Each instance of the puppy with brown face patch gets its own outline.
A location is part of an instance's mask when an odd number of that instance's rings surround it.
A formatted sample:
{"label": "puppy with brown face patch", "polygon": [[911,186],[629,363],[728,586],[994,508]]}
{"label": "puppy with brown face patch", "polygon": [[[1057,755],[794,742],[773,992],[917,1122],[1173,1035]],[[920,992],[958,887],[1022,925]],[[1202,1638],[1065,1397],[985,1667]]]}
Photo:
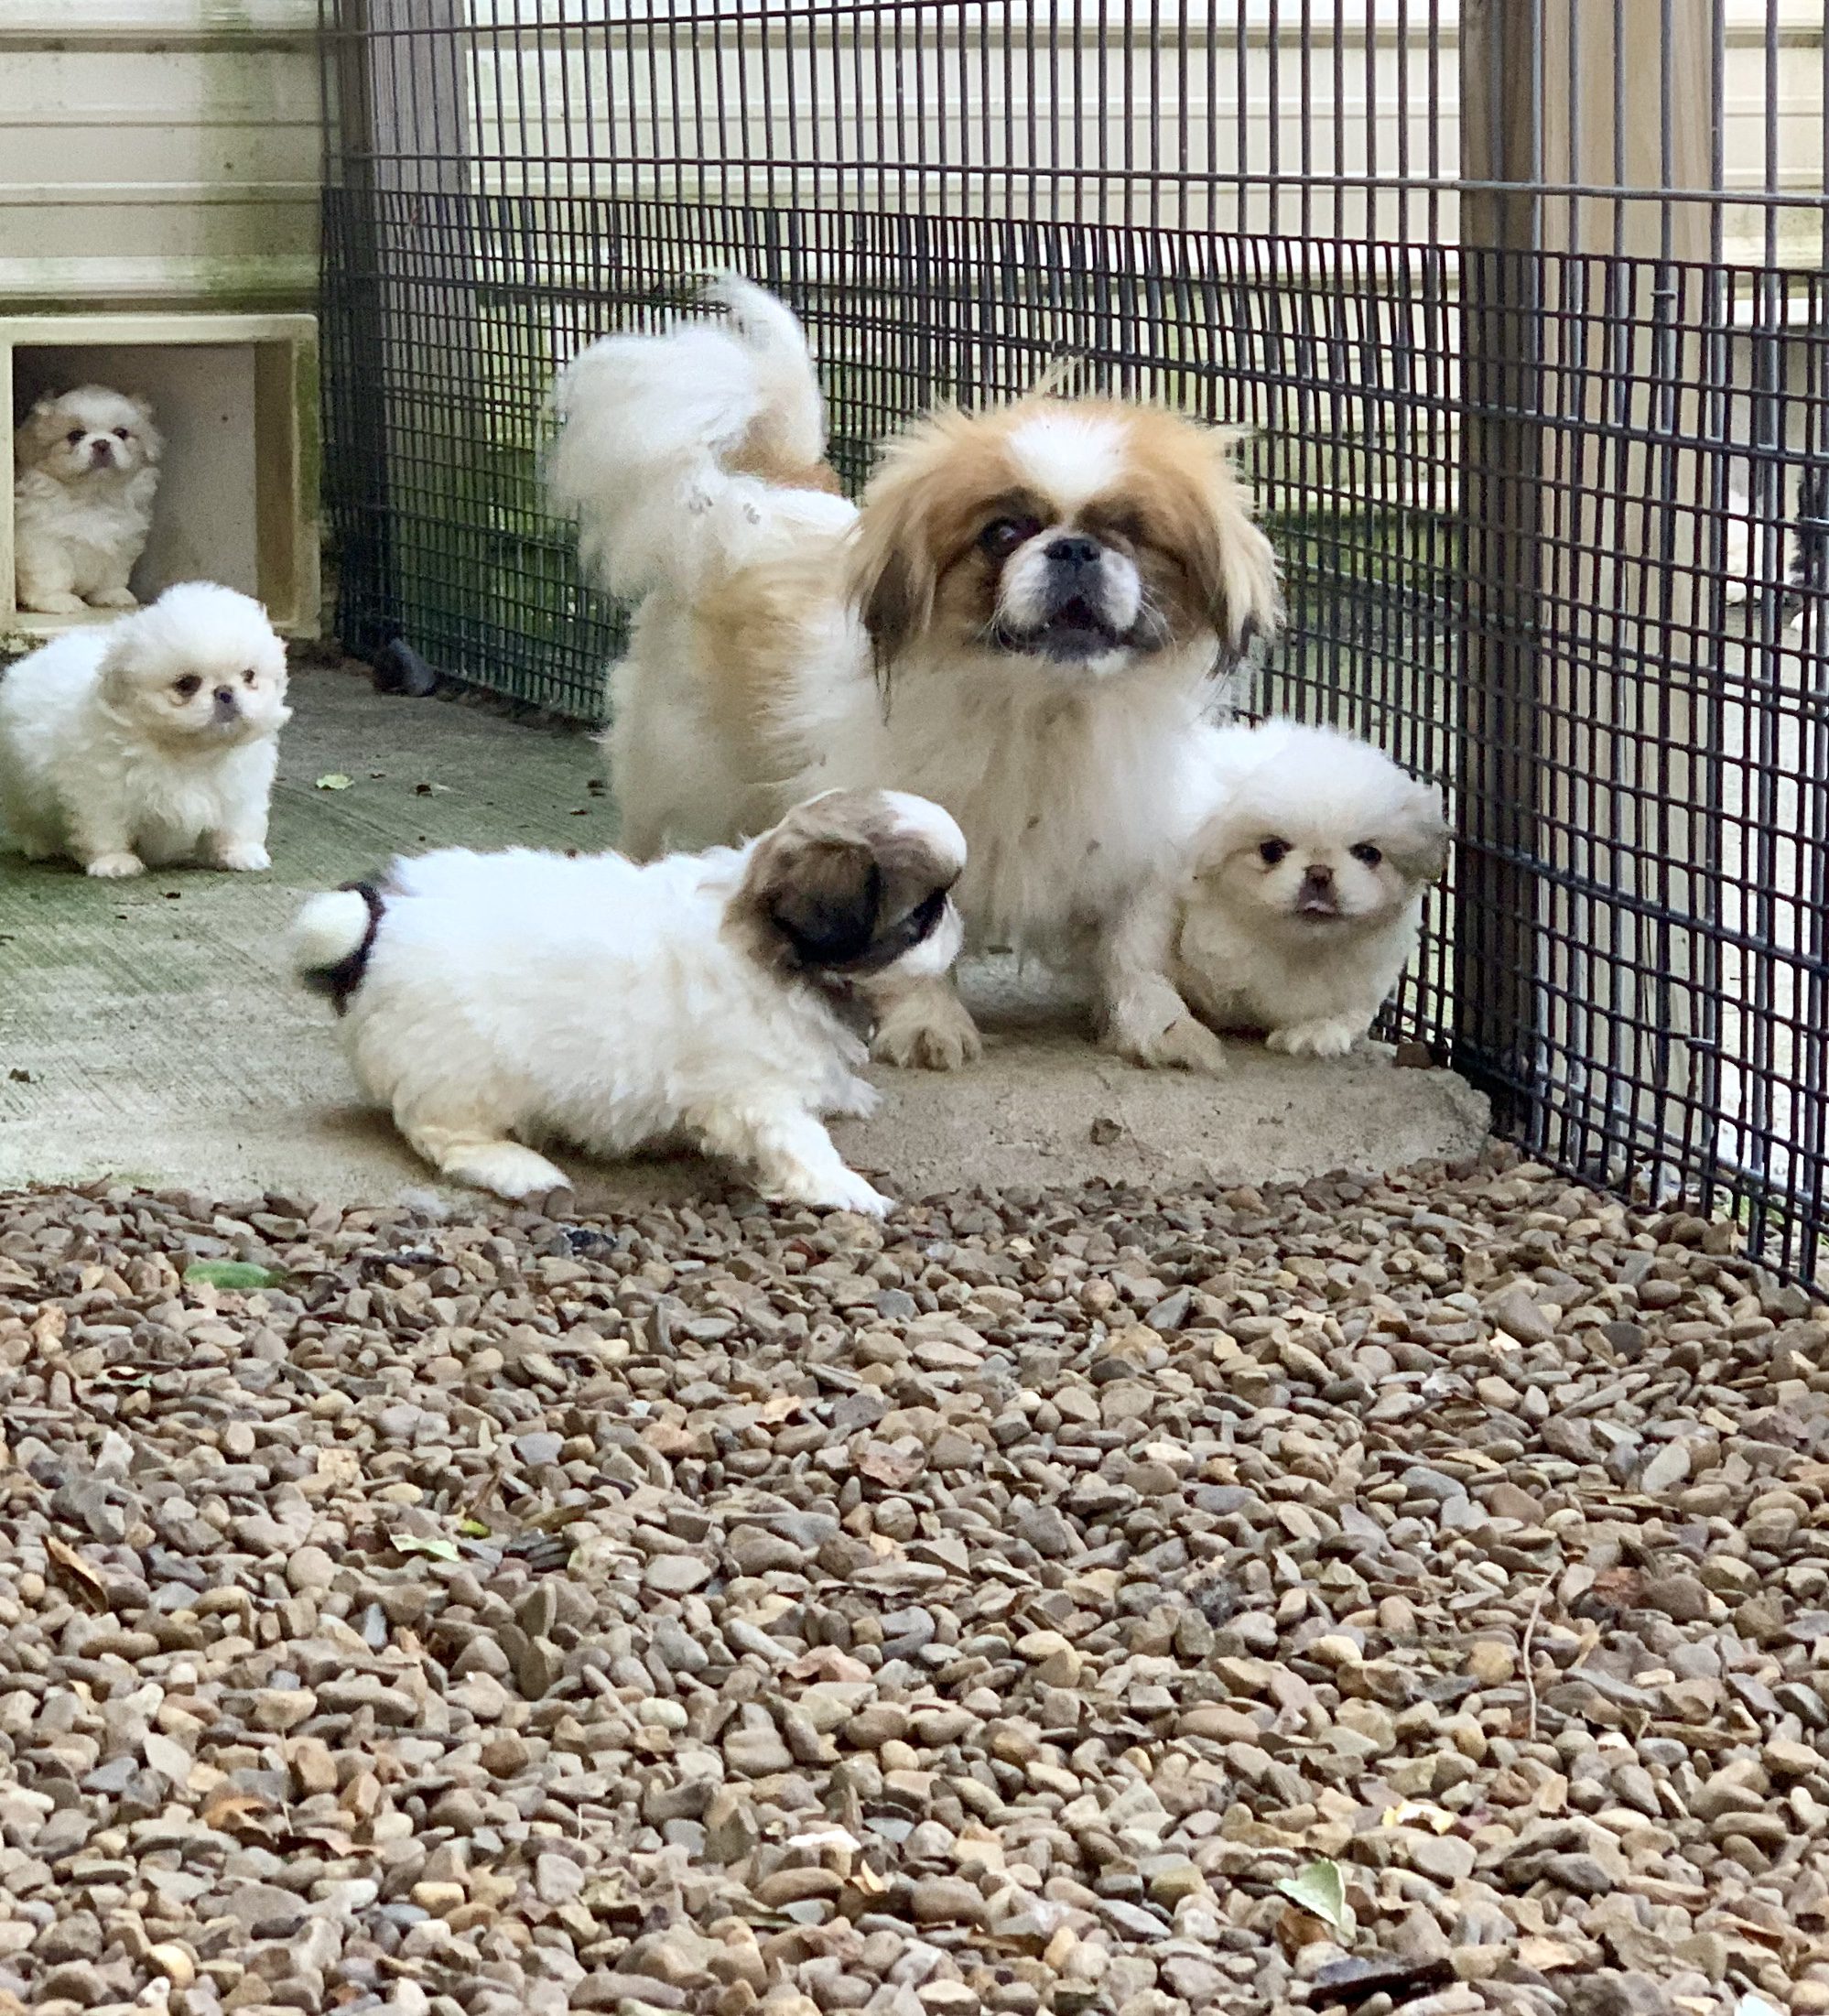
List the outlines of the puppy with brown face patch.
{"label": "puppy with brown face patch", "polygon": [[614,854],[577,858],[519,850],[493,855],[452,850],[395,862],[383,882],[314,897],[295,924],[292,959],[300,977],[338,1008],[355,1074],[418,1154],[452,1179],[514,1199],[558,1198],[569,1181],[536,1147],[564,1140],[602,1158],[676,1144],[737,1160],[770,1198],[883,1216],[891,1203],[841,1161],[823,1116],[868,1114],[877,1095],[857,1074],[867,1051],[844,1021],[844,1003],[946,975],[963,937],[949,894],[966,861],[958,825],[939,807],[898,792],[822,795],[744,847],[671,856],[644,866]]}
{"label": "puppy with brown face patch", "polygon": [[[822,786],[895,786],[943,804],[964,830],[970,854],[958,894],[970,944],[1017,948],[1091,980],[1107,1043],[1141,1063],[1216,1068],[1222,1050],[1174,987],[1159,906],[1147,902],[1203,807],[1199,731],[1218,677],[1281,616],[1274,559],[1230,464],[1228,437],[1158,409],[1110,400],[1032,397],[990,412],[934,414],[891,446],[859,509],[832,493],[820,397],[800,328],[782,304],[741,282],[721,283],[726,321],[598,342],[574,362],[555,392],[563,426],[549,469],[556,497],[579,520],[584,557],[639,607],[629,653],[611,671],[611,770],[631,852],[731,840]],[[978,1034],[947,980],[926,976],[884,994],[875,1048],[890,1061],[950,1068],[977,1053]]]}

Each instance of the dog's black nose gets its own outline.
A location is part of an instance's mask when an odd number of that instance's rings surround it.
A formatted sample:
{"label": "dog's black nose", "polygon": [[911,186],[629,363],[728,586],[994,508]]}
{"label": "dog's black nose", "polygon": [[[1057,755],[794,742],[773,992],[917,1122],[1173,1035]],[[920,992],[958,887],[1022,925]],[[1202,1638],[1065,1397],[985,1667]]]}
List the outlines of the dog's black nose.
{"label": "dog's black nose", "polygon": [[1102,550],[1096,539],[1081,535],[1066,535],[1050,542],[1045,550],[1046,558],[1055,565],[1066,569],[1080,569],[1097,566],[1102,556]]}
{"label": "dog's black nose", "polygon": [[92,461],[101,464],[112,461],[113,452],[111,445],[106,439],[99,439],[91,443],[90,450]]}
{"label": "dog's black nose", "polygon": [[1305,868],[1303,880],[1303,888],[1306,891],[1324,892],[1331,888],[1333,878],[1332,868],[1323,863],[1311,863]]}
{"label": "dog's black nose", "polygon": [[216,710],[221,713],[232,713],[236,710],[237,698],[234,688],[224,686],[215,689],[214,699]]}

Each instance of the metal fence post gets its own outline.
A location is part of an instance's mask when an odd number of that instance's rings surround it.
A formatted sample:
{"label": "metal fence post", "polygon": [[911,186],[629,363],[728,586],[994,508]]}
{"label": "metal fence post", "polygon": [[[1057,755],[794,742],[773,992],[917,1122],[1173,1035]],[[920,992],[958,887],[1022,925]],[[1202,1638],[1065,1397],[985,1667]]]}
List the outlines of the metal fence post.
{"label": "metal fence post", "polygon": [[1460,505],[1466,591],[1457,785],[1461,816],[1454,933],[1454,1063],[1493,1099],[1496,1127],[1533,1139],[1539,1015],[1535,794],[1536,790],[1542,326],[1537,245],[1541,147],[1537,21],[1515,0],[1465,0],[1461,16],[1461,121],[1464,180],[1508,187],[1469,189],[1462,197],[1461,290],[1466,413],[1461,436]]}
{"label": "metal fence post", "polygon": [[1710,1108],[1719,1057],[1707,982],[1718,876],[1720,782],[1711,709],[1719,649],[1696,624],[1697,504],[1706,491],[1699,273],[1708,241],[1708,205],[1610,192],[1708,187],[1709,0],[1619,0],[1607,11],[1570,0],[1481,0],[1464,13],[1464,176],[1507,188],[1468,190],[1463,260],[1470,424],[1463,461],[1469,566],[1464,783],[1467,842],[1457,956],[1457,1033],[1467,1065],[1494,1089],[1503,1123],[1596,1176],[1657,1172],[1670,1139],[1696,1153],[1689,1131]]}

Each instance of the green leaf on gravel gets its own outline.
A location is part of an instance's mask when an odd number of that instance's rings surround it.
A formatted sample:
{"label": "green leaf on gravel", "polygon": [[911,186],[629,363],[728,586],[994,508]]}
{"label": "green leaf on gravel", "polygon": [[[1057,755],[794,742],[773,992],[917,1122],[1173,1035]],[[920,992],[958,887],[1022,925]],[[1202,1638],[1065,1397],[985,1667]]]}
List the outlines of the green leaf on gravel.
{"label": "green leaf on gravel", "polygon": [[1318,1859],[1306,1865],[1297,1875],[1277,1881],[1275,1888],[1304,1910],[1328,1926],[1343,1945],[1350,1941],[1354,1929],[1354,1915],[1347,1902],[1343,1872],[1337,1864],[1330,1859]]}
{"label": "green leaf on gravel", "polygon": [[396,1552],[421,1554],[441,1560],[455,1562],[460,1559],[460,1552],[456,1544],[450,1540],[427,1537],[407,1534],[390,1535],[390,1544]]}
{"label": "green leaf on gravel", "polygon": [[288,1277],[283,1273],[254,1263],[205,1261],[193,1263],[184,1272],[183,1280],[187,1285],[207,1285],[225,1290],[243,1292],[283,1285]]}
{"label": "green leaf on gravel", "polygon": [[316,788],[322,790],[340,791],[352,787],[353,780],[350,775],[339,773],[330,773],[319,777],[316,781]]}
{"label": "green leaf on gravel", "polygon": [[471,1539],[485,1539],[491,1536],[491,1528],[482,1522],[472,1519],[466,1519],[460,1522],[457,1530],[461,1536]]}

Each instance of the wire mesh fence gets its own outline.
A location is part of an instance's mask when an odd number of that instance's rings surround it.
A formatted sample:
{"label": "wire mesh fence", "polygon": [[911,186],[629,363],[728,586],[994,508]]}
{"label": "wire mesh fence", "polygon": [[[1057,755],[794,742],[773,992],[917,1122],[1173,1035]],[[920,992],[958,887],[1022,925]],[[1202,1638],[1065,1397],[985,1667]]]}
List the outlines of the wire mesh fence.
{"label": "wire mesh fence", "polygon": [[326,231],[329,478],[344,641],[368,652],[400,635],[451,675],[585,718],[598,713],[620,614],[579,584],[566,531],[543,515],[536,472],[544,394],[555,369],[594,335],[664,320],[707,268],[732,265],[785,294],[808,320],[831,398],[837,465],[860,481],[882,436],[932,401],[1015,393],[1064,357],[1092,382],[1251,428],[1251,472],[1285,565],[1292,623],[1248,700],[1352,725],[1448,789],[1461,840],[1389,1030],[1424,1041],[1494,1094],[1500,1125],[1560,1164],[1617,1187],[1738,1212],[1757,1252],[1795,1272],[1816,1267],[1829,1152],[1828,768],[1823,596],[1829,404],[1824,8],[1808,0],[324,0],[332,168]]}

